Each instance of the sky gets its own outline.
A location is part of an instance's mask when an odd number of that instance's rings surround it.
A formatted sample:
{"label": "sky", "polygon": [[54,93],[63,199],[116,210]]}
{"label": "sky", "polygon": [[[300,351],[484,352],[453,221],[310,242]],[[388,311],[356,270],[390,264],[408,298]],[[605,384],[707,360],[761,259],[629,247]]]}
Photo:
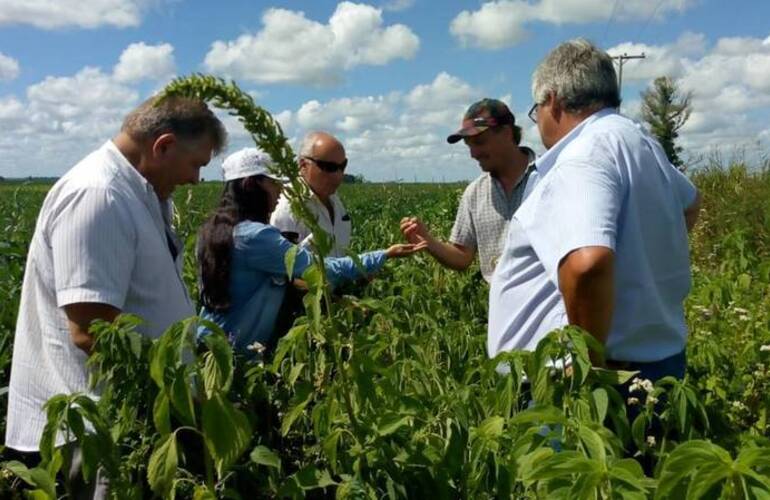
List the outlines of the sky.
{"label": "sky", "polygon": [[[175,77],[201,72],[233,80],[278,119],[294,147],[308,131],[327,130],[340,138],[347,149],[349,172],[373,181],[452,181],[473,179],[480,171],[463,144],[447,145],[446,136],[456,130],[468,105],[486,96],[507,102],[524,130],[523,143],[543,152],[536,126],[525,116],[532,103],[531,76],[538,63],[556,44],[574,37],[585,37],[612,54],[646,54],[646,59],[627,61],[623,67],[622,111],[633,118],[639,116],[640,94],[658,76],[669,76],[692,95],[692,115],[680,133],[686,159],[699,166],[715,156],[744,158],[755,163],[767,158],[770,147],[770,4],[765,0],[503,0],[489,2],[420,0],[325,1],[168,0],[0,0],[0,177],[59,176],[116,133],[125,114]],[[252,144],[237,121],[224,116],[229,135],[229,149],[201,172],[205,179],[221,178],[220,163],[227,153]]]}

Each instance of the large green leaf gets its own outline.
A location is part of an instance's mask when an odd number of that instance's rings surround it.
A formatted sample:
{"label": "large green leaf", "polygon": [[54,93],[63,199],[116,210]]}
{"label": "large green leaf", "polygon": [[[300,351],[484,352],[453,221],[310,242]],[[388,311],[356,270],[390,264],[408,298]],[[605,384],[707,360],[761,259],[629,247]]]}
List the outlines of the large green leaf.
{"label": "large green leaf", "polygon": [[205,336],[204,341],[209,350],[204,356],[204,366],[202,372],[206,397],[210,399],[215,392],[228,393],[233,379],[233,355],[231,346],[224,334],[216,332]]}
{"label": "large green leaf", "polygon": [[567,424],[567,419],[561,410],[551,405],[544,404],[540,404],[531,407],[519,413],[510,419],[511,425],[534,424],[553,424],[558,423],[563,424]]}
{"label": "large green leaf", "polygon": [[147,471],[147,475],[150,486],[155,493],[162,496],[167,496],[172,487],[174,478],[177,472],[178,462],[177,446],[175,433],[170,433],[158,443],[149,460]]}
{"label": "large green leaf", "polygon": [[693,440],[678,445],[671,453],[664,463],[660,476],[659,484],[656,493],[656,498],[667,498],[667,495],[701,467],[730,467],[732,461],[730,455],[720,447],[709,442],[700,440]]}
{"label": "large green leaf", "polygon": [[243,412],[234,407],[233,403],[220,394],[215,394],[212,398],[206,401],[203,406],[203,432],[207,447],[215,463],[218,475],[221,479],[232,465],[245,450],[251,440],[251,427],[248,419]]}
{"label": "large green leaf", "polygon": [[282,418],[281,427],[281,433],[284,437],[288,434],[296,420],[302,415],[307,405],[312,399],[313,392],[311,384],[301,383],[296,385],[296,392],[290,403],[291,407]]}
{"label": "large green leaf", "polygon": [[55,489],[55,479],[43,468],[38,467],[30,469],[19,461],[9,461],[0,464],[4,468],[10,471],[29,485],[39,489],[45,496],[46,500],[55,500],[57,497]]}
{"label": "large green leaf", "polygon": [[298,245],[292,245],[290,249],[285,253],[284,257],[284,261],[287,275],[290,281],[294,278],[294,269],[295,265],[296,257],[299,247]]}
{"label": "large green leaf", "polygon": [[197,422],[187,369],[185,366],[179,366],[175,371],[174,379],[170,388],[170,399],[172,408],[176,411],[179,418],[185,425],[195,427]]}
{"label": "large green leaf", "polygon": [[394,413],[387,413],[378,419],[377,428],[377,433],[381,436],[387,436],[396,432],[401,428],[410,424],[412,417],[410,416],[404,416]]}
{"label": "large green leaf", "polygon": [[157,394],[153,407],[153,420],[156,430],[163,436],[171,432],[170,411],[170,402],[168,396],[162,391]]}
{"label": "large green leaf", "polygon": [[267,447],[261,445],[254,448],[250,454],[251,461],[257,464],[279,469],[281,468],[281,461],[278,455]]}

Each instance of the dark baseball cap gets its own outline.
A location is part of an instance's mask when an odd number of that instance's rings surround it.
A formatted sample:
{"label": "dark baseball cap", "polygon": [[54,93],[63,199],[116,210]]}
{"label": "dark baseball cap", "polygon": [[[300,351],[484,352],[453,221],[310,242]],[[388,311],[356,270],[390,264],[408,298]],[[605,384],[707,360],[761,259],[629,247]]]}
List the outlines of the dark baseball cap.
{"label": "dark baseball cap", "polygon": [[471,105],[466,112],[462,121],[461,128],[453,134],[447,137],[447,142],[453,144],[459,141],[464,137],[473,136],[481,133],[490,128],[503,125],[515,125],[515,118],[506,104],[497,99],[485,98]]}

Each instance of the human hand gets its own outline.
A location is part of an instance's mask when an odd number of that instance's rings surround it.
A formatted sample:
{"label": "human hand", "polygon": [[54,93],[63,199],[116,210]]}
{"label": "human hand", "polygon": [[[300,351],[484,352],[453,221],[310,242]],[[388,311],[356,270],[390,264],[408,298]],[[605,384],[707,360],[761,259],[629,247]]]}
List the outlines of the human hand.
{"label": "human hand", "polygon": [[386,256],[389,258],[397,258],[409,256],[422,250],[427,248],[427,242],[423,241],[415,244],[395,244],[389,247],[386,251]]}
{"label": "human hand", "polygon": [[432,236],[420,219],[416,217],[403,217],[400,223],[400,230],[409,243],[416,244],[423,242],[429,242],[433,239]]}

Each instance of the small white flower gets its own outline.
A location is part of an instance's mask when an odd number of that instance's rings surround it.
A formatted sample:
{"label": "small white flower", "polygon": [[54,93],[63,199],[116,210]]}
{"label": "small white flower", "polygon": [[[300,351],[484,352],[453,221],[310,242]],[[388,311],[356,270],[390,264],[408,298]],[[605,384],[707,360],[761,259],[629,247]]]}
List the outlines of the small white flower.
{"label": "small white flower", "polygon": [[768,345],[762,345],[759,350],[761,351],[759,352],[770,352],[770,344],[766,344]]}
{"label": "small white flower", "polygon": [[646,400],[646,403],[650,405],[652,405],[657,404],[659,400],[656,397],[649,395]]}
{"label": "small white flower", "polygon": [[654,447],[656,444],[656,440],[654,436],[650,435],[651,436],[647,436],[646,442],[649,447]]}
{"label": "small white flower", "polygon": [[250,351],[255,352],[260,354],[264,352],[266,349],[266,347],[258,341],[255,341],[254,343],[247,345],[246,349]]}
{"label": "small white flower", "polygon": [[750,317],[749,316],[745,314],[742,314],[738,316],[738,319],[741,321],[749,321]]}
{"label": "small white flower", "polygon": [[635,397],[629,397],[627,400],[628,405],[632,405],[631,406],[639,404],[639,399]]}
{"label": "small white flower", "polygon": [[750,312],[746,309],[738,307],[734,307],[733,311],[738,314],[745,315],[749,313]]}
{"label": "small white flower", "polygon": [[747,408],[747,406],[743,403],[739,401],[733,401],[732,404],[733,408],[740,411],[741,410],[746,410]]}

